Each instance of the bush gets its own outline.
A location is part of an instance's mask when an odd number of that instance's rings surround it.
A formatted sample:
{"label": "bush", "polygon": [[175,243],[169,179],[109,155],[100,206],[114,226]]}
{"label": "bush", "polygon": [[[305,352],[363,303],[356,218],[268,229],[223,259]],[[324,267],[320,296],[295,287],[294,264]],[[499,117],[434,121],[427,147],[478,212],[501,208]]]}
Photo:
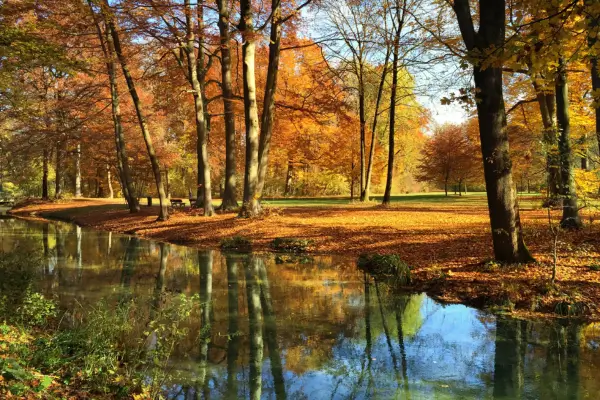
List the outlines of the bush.
{"label": "bush", "polygon": [[294,253],[298,253],[309,252],[313,247],[314,243],[315,242],[309,239],[289,238],[275,238],[271,243],[271,248],[276,251]]}
{"label": "bush", "polygon": [[37,327],[41,327],[47,324],[50,319],[56,317],[57,313],[57,308],[55,302],[52,300],[46,299],[41,293],[27,293],[21,306],[17,310],[17,315],[19,322],[26,326]]}
{"label": "bush", "polygon": [[224,238],[221,242],[221,249],[226,250],[251,251],[252,244],[251,240],[241,236],[235,236],[228,238]]}
{"label": "bush", "polygon": [[26,259],[16,253],[10,253],[8,254],[1,254],[0,259],[0,300],[0,317],[16,323],[21,323],[22,321],[20,308],[24,306],[26,301],[30,302],[24,310],[25,312],[38,305],[31,303],[38,303],[40,299],[32,298],[34,286],[38,273],[42,270],[41,265],[41,259],[30,258]]}
{"label": "bush", "polygon": [[381,255],[377,254],[373,255],[368,255],[364,254],[359,257],[357,262],[358,268],[372,275],[377,278],[382,278],[387,280],[391,280],[395,283],[401,285],[408,285],[411,281],[411,275],[410,268],[399,256],[394,254],[390,255]]}

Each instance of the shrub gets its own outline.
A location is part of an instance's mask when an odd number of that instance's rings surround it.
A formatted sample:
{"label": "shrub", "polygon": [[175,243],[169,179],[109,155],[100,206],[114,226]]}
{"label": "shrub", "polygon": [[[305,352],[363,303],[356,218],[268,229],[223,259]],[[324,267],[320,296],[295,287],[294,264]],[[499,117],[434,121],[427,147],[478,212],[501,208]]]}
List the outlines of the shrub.
{"label": "shrub", "polygon": [[22,256],[16,253],[11,253],[7,254],[1,254],[0,259],[0,300],[0,316],[8,321],[17,322],[22,322],[19,310],[25,305],[25,301],[31,302],[25,309],[26,312],[36,305],[32,303],[38,303],[39,298],[32,298],[34,283],[41,268],[41,259],[31,258],[24,259]]}
{"label": "shrub", "polygon": [[408,285],[411,281],[411,277],[410,268],[399,256],[394,254],[390,255],[381,255],[377,254],[373,255],[362,254],[358,259],[357,264],[360,269],[376,277],[382,277],[393,280],[396,283],[402,285]]}
{"label": "shrub", "polygon": [[238,250],[247,251],[251,250],[252,246],[251,240],[241,236],[234,236],[229,238],[224,238],[221,242],[221,248],[224,250]]}
{"label": "shrub", "polygon": [[46,299],[41,293],[27,293],[21,306],[17,310],[17,315],[19,322],[25,325],[33,327],[40,327],[46,325],[50,319],[56,317],[57,309],[55,302],[52,300]]}
{"label": "shrub", "polygon": [[286,252],[293,253],[298,253],[309,252],[313,247],[314,241],[309,239],[291,238],[275,238],[271,243],[271,248],[276,251]]}

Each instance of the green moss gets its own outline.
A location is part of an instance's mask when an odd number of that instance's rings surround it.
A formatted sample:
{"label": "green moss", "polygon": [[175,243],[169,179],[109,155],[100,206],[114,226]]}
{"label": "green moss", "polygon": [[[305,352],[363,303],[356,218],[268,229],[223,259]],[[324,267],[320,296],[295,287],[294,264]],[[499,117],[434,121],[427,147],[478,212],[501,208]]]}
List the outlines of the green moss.
{"label": "green moss", "polygon": [[276,238],[271,242],[270,246],[273,250],[282,252],[293,253],[302,253],[311,251],[314,245],[314,241],[309,239],[293,238]]}
{"label": "green moss", "polygon": [[411,273],[410,268],[399,256],[394,254],[390,255],[367,255],[363,254],[358,259],[357,264],[360,269],[376,277],[382,277],[394,281],[394,283],[401,285],[408,285],[411,281]]}
{"label": "green moss", "polygon": [[235,237],[226,238],[221,241],[221,249],[225,250],[250,251],[252,247],[252,243],[251,240],[241,236],[233,236]]}
{"label": "green moss", "polygon": [[593,271],[598,271],[596,272],[600,271],[600,264],[594,264],[596,265],[592,265],[588,268]]}

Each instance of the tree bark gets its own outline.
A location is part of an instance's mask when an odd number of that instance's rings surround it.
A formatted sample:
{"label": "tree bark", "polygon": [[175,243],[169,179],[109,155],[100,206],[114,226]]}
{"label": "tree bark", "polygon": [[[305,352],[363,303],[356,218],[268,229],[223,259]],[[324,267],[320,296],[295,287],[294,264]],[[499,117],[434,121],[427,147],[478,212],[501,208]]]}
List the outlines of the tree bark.
{"label": "tree bark", "polygon": [[557,73],[555,90],[556,94],[557,119],[558,133],[558,140],[560,167],[561,194],[563,198],[563,213],[561,221],[562,228],[576,229],[581,228],[582,224],[579,214],[574,174],[573,157],[570,140],[570,120],[569,109],[568,86],[565,63],[563,58],[560,57]]}
{"label": "tree bark", "polygon": [[[513,182],[504,99],[502,84],[502,68],[498,66],[483,66],[478,63],[473,66],[474,79],[478,94],[477,109],[489,212],[495,258],[502,262],[527,262],[533,260],[523,240],[517,199]],[[456,0],[453,6],[464,42],[469,51],[483,52],[492,46],[502,48],[505,36],[505,0],[479,1],[480,15],[480,27],[478,32],[475,31],[471,15],[469,0]]]}
{"label": "tree bark", "polygon": [[[588,32],[593,34],[588,34],[588,45],[590,49],[591,73],[592,93],[596,104],[595,111],[595,127],[597,140],[597,144],[599,148],[599,155],[600,153],[600,90],[600,77],[598,51],[598,35],[599,33],[598,28],[600,24],[600,16],[597,11],[595,12],[588,12]],[[599,0],[586,0],[585,4],[589,7],[597,7],[600,2]]]}
{"label": "tree bark", "polygon": [[112,38],[112,42],[115,52],[120,63],[136,112],[137,117],[150,161],[159,198],[160,208],[158,219],[160,222],[169,219],[167,201],[160,170],[160,165],[142,107],[141,101],[138,94],[135,82],[129,70],[126,59],[122,51],[120,40],[116,27],[116,23],[113,18],[109,16],[110,11],[110,7],[107,0],[104,1],[105,8],[107,28]]}
{"label": "tree bark", "polygon": [[271,7],[271,24],[269,48],[269,58],[267,70],[267,78],[263,103],[263,110],[260,131],[260,139],[258,153],[259,165],[257,191],[256,195],[259,200],[262,196],[268,169],[268,163],[275,111],[275,101],[277,85],[279,65],[281,42],[281,0],[272,0]]}
{"label": "tree bark", "polygon": [[117,82],[115,57],[114,56],[114,48],[111,36],[107,28],[103,34],[95,10],[94,12],[92,0],[87,0],[96,28],[97,35],[104,55],[106,59],[106,65],[109,82],[111,97],[111,110],[115,134],[115,143],[117,159],[117,168],[122,186],[124,196],[126,200],[131,214],[141,211],[137,197],[136,197],[130,170],[121,120],[120,99]]}
{"label": "tree bark", "polygon": [[108,185],[109,194],[108,194],[110,199],[113,199],[114,197],[114,192],[112,184],[112,176],[109,163],[106,166],[106,167],[107,187]]}
{"label": "tree bark", "polygon": [[219,20],[218,25],[220,33],[221,59],[221,86],[223,97],[225,132],[225,189],[222,199],[221,210],[225,211],[237,209],[238,205],[237,198],[236,165],[236,146],[235,113],[233,102],[234,95],[232,83],[230,37],[229,26],[230,11],[228,1],[226,0],[217,0],[217,4],[219,15]]}
{"label": "tree bark", "polygon": [[49,167],[50,157],[49,152],[47,148],[43,148],[43,165],[42,188],[42,199],[45,200],[49,200],[49,190],[48,181]]}
{"label": "tree bark", "polygon": [[241,0],[240,5],[241,17],[239,27],[243,40],[242,50],[243,64],[244,103],[245,115],[246,137],[246,154],[244,180],[244,189],[243,202],[240,214],[241,217],[250,217],[257,216],[260,212],[260,206],[257,189],[258,181],[259,159],[259,133],[258,110],[256,95],[255,68],[255,52],[256,44],[255,31],[253,22],[252,7],[252,0]]}
{"label": "tree bark", "polygon": [[75,190],[75,197],[78,198],[82,197],[81,186],[81,144],[77,143],[75,155],[75,180],[74,184]]}
{"label": "tree bark", "polygon": [[284,196],[289,196],[291,192],[291,189],[293,177],[293,167],[292,163],[289,159],[288,162],[286,177],[284,192]]}
{"label": "tree bark", "polygon": [[547,179],[548,193],[548,207],[560,202],[560,171],[557,144],[556,111],[555,94],[551,91],[542,89],[538,83],[534,81],[533,85],[535,90],[544,128],[543,135],[543,141],[545,146],[546,156]]}
{"label": "tree bark", "polygon": [[63,194],[62,191],[63,167],[63,144],[60,140],[56,145],[55,166],[55,198],[57,199],[61,198]]}
{"label": "tree bark", "polygon": [[400,40],[404,17],[404,7],[400,12],[400,6],[396,0],[396,21],[397,25],[394,40],[392,71],[392,84],[390,98],[389,125],[388,148],[388,160],[386,186],[383,201],[383,205],[389,205],[391,201],[391,194],[393,183],[394,162],[395,152],[395,133],[396,103],[397,93],[398,73],[399,51]]}
{"label": "tree bark", "polygon": [[[106,52],[108,57],[107,68],[109,78],[111,97],[111,110],[115,134],[115,143],[117,156],[118,168],[123,186],[124,196],[128,204],[130,213],[136,213],[140,211],[139,203],[132,180],[128,157],[126,149],[126,143],[121,121],[120,98],[117,81],[116,70],[116,64],[114,60],[114,48],[111,37],[107,30],[106,34],[107,48]],[[100,37],[102,32],[99,32]]]}
{"label": "tree bark", "polygon": [[387,75],[390,50],[389,45],[386,50],[386,54],[382,73],[379,84],[378,89],[371,131],[371,140],[368,160],[367,165],[365,187],[361,197],[368,200],[370,197],[370,187],[372,175],[373,163],[375,153],[376,135],[376,131],[381,101],[385,84],[385,79]]}
{"label": "tree bark", "polygon": [[[212,216],[214,212],[212,201],[211,172],[208,150],[208,135],[207,122],[205,118],[205,108],[203,90],[198,70],[205,66],[198,67],[203,63],[203,46],[200,42],[198,57],[196,57],[195,48],[194,22],[191,11],[190,0],[185,0],[184,3],[186,19],[186,32],[187,40],[185,50],[188,63],[188,76],[192,86],[195,110],[195,118],[197,137],[198,182],[198,187],[197,206],[202,206],[204,211],[204,216]],[[200,38],[203,34],[203,18],[202,5],[198,3],[198,27]]]}
{"label": "tree bark", "polygon": [[364,191],[366,176],[365,164],[366,142],[366,127],[365,92],[362,60],[359,60],[358,72],[359,70],[358,81],[359,86],[358,91],[359,108],[360,140],[360,201],[363,202],[369,200],[364,197],[365,193]]}

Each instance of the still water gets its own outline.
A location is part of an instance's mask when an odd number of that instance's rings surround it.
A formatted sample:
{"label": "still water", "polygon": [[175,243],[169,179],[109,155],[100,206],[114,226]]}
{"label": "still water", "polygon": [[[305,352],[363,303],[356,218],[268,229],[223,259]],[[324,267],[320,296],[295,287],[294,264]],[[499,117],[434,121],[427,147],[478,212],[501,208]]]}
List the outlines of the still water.
{"label": "still water", "polygon": [[138,299],[149,309],[161,306],[161,296],[170,292],[199,296],[197,319],[189,323],[187,338],[179,343],[170,364],[176,373],[164,386],[165,397],[177,399],[198,398],[331,399],[600,399],[600,330],[599,326],[549,321],[520,321],[498,317],[461,305],[442,305],[423,294],[393,295],[386,287],[357,270],[353,259],[329,256],[293,259],[282,259],[273,254],[236,255],[190,248],[86,229],[63,223],[44,224],[13,219],[0,219],[0,255],[17,251],[22,257],[42,260],[38,289],[57,301],[66,314],[74,315],[98,304],[110,305],[124,297]]}

